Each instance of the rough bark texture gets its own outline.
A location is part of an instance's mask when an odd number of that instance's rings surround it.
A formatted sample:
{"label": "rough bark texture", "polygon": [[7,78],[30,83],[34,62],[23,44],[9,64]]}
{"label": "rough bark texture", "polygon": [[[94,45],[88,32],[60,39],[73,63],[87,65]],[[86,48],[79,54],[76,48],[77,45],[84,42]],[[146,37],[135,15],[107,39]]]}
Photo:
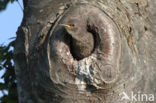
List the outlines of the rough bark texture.
{"label": "rough bark texture", "polygon": [[[24,16],[23,21],[17,32],[17,38],[15,44],[15,49],[14,56],[18,86],[19,102],[22,103],[140,103],[138,99],[135,101],[131,99],[126,99],[122,100],[123,92],[130,96],[132,92],[136,94],[151,94],[156,95],[156,47],[156,1],[154,0],[24,0]],[[104,11],[105,14],[111,21],[109,25],[115,25],[114,29],[118,28],[116,35],[118,41],[114,43],[119,43],[118,47],[119,49],[121,44],[121,50],[117,50],[120,57],[111,55],[113,59],[110,61],[115,61],[117,64],[116,69],[109,68],[111,75],[116,77],[102,76],[102,74],[108,75],[108,70],[102,69],[98,70],[96,66],[91,68],[96,71],[100,75],[88,75],[86,71],[87,66],[93,65],[92,58],[94,58],[94,54],[82,60],[78,61],[73,58],[70,52],[69,43],[69,38],[64,35],[59,37],[57,35],[65,32],[61,29],[57,29],[60,22],[65,22],[66,14],[72,12],[73,8],[79,5],[90,5]],[[140,102],[142,103],[155,103],[156,101],[145,101],[145,100]],[[97,64],[104,59],[96,59]],[[108,61],[102,62],[100,68]],[[84,71],[80,72],[84,68]],[[113,77],[113,83],[111,80]],[[95,58],[97,58],[97,54]]]}

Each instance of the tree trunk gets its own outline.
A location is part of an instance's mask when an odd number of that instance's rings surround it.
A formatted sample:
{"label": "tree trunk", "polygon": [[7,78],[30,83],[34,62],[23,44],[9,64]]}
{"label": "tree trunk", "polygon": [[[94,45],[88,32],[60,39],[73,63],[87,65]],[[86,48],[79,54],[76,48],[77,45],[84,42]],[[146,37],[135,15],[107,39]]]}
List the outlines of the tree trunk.
{"label": "tree trunk", "polygon": [[[156,38],[156,13],[155,8],[156,4],[156,0],[24,0],[24,16],[23,21],[17,32],[17,38],[15,42],[15,46],[14,57],[16,72],[18,87],[19,102],[22,103],[141,103],[155,103],[154,96],[156,93]],[[92,54],[80,60],[78,60],[72,53],[71,43],[72,36],[71,38],[60,24],[67,24],[73,21],[85,25],[85,27],[81,26],[77,27],[88,31],[94,35],[94,48]]]}

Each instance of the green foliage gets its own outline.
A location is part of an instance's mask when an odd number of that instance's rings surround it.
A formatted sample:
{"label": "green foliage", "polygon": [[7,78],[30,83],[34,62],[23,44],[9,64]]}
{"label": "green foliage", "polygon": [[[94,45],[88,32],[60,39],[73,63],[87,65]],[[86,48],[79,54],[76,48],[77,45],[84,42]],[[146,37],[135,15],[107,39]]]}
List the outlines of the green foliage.
{"label": "green foliage", "polygon": [[[5,72],[2,76],[1,78],[5,81],[4,82],[0,82],[0,91],[2,91],[2,94],[4,92],[3,96],[0,99],[0,103],[18,103],[17,88],[16,82],[17,82],[16,80],[14,67],[13,58],[13,52],[12,47],[13,49],[13,43],[15,42],[11,42],[8,46],[5,46],[1,45],[0,48],[0,70],[4,70]],[[6,93],[3,91],[7,91],[9,93],[4,94]]]}
{"label": "green foliage", "polygon": [[13,3],[15,1],[19,1],[17,0],[0,0],[0,11],[5,10],[7,6],[9,3]]}

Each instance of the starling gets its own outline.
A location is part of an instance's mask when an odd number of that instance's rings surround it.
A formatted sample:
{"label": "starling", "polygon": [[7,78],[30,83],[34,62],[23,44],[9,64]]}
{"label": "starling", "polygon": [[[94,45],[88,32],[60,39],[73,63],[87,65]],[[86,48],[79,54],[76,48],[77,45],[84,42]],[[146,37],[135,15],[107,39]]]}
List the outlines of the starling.
{"label": "starling", "polygon": [[93,34],[92,34],[85,29],[84,27],[74,24],[61,24],[65,29],[68,35],[70,35],[72,39],[71,40],[71,44],[70,49],[71,47],[71,52],[73,56],[74,57],[79,60],[84,58],[88,56],[92,53],[94,46],[94,39]]}

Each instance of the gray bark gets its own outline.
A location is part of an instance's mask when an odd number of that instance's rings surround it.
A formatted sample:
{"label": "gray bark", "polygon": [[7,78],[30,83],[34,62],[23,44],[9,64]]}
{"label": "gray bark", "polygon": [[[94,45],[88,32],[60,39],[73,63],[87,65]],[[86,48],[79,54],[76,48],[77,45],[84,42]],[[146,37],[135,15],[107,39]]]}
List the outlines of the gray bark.
{"label": "gray bark", "polygon": [[[156,96],[156,48],[156,1],[154,0],[24,0],[24,17],[22,23],[17,32],[17,38],[15,42],[15,46],[14,57],[18,87],[19,102],[22,103],[141,103],[155,103],[156,100],[153,101],[151,94]],[[107,75],[108,70],[101,67],[107,62],[102,62],[104,59],[95,62],[101,63],[100,70],[96,67],[92,66],[94,70],[100,75],[88,75],[91,77],[87,77],[88,74],[82,74],[76,70],[78,65],[80,69],[89,67],[90,64],[84,64],[89,61],[92,56],[90,56],[80,61],[74,60],[72,56],[68,56],[64,53],[69,50],[68,43],[60,42],[65,40],[63,36],[54,37],[54,36],[64,32],[61,30],[57,30],[59,22],[65,22],[65,19],[61,19],[68,13],[72,13],[73,8],[83,4],[92,6],[98,8],[104,12],[110,21],[110,25],[115,25],[115,29],[119,28],[116,33],[115,43],[119,43],[117,50],[120,53],[115,52],[118,56],[112,54],[111,63],[113,60],[116,64],[110,72],[112,73],[110,78],[107,76],[102,77],[102,73]],[[122,100],[125,92],[130,98]],[[137,94],[136,99],[132,98],[132,93]],[[55,40],[59,38],[59,45],[55,44]],[[141,94],[146,94],[147,98],[142,98]],[[64,52],[58,53],[60,48]],[[96,63],[91,62],[91,66]],[[142,102],[141,99],[145,99]],[[120,46],[121,44],[121,48],[119,51]],[[88,79],[90,80],[83,80]]]}

